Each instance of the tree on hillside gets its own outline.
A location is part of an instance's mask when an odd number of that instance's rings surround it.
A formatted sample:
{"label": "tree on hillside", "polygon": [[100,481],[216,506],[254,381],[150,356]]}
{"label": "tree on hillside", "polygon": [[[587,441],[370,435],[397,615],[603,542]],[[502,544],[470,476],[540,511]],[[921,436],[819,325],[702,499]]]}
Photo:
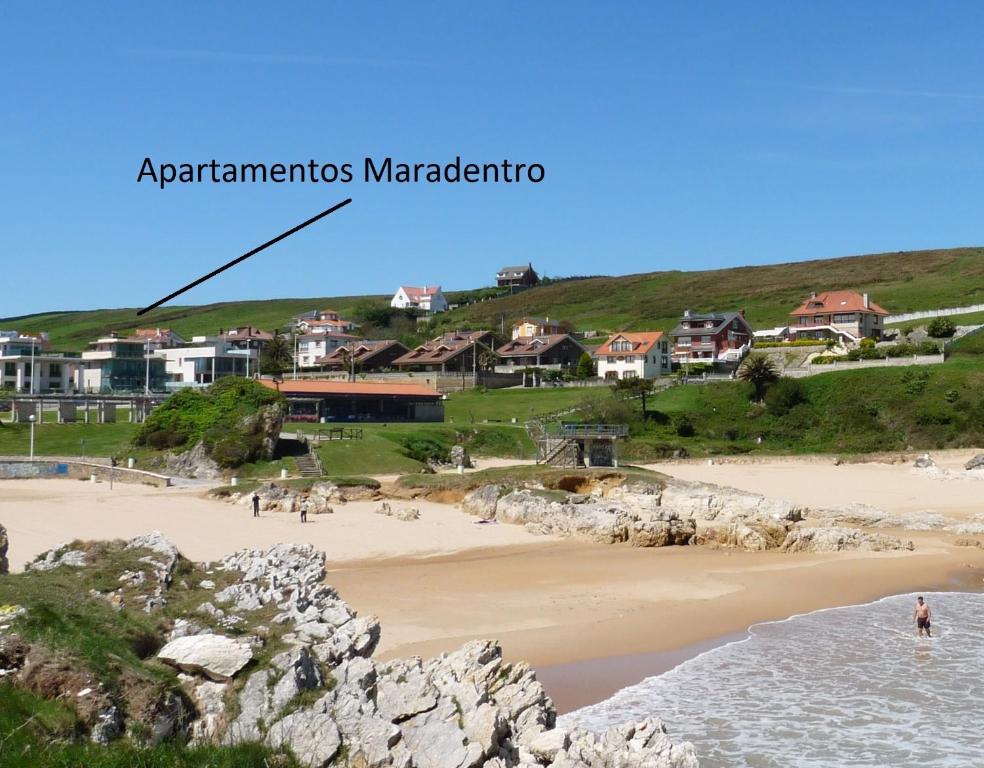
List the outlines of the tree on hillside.
{"label": "tree on hillside", "polygon": [[276,330],[273,337],[265,349],[260,361],[261,374],[281,374],[290,369],[293,363],[291,344],[285,336]]}
{"label": "tree on hillside", "polygon": [[738,378],[751,383],[755,389],[755,399],[761,402],[768,386],[779,379],[779,373],[775,363],[768,355],[758,354],[753,354],[748,356],[742,364],[738,372]]}
{"label": "tree on hillside", "polygon": [[576,374],[576,378],[582,380],[592,378],[596,375],[595,366],[590,354],[588,352],[584,352],[580,357],[577,365]]}
{"label": "tree on hillside", "polygon": [[642,378],[634,377],[632,378],[619,380],[612,387],[613,393],[618,397],[628,399],[641,398],[643,417],[646,413],[646,397],[653,392],[654,384],[653,380]]}

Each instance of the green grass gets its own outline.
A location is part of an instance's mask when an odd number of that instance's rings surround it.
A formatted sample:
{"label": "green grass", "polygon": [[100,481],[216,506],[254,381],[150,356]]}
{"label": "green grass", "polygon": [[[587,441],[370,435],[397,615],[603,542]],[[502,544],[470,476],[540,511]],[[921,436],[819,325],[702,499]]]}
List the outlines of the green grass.
{"label": "green grass", "polygon": [[[893,313],[984,303],[984,248],[958,248],[867,255],[761,266],[742,267],[694,272],[671,271],[558,282],[478,303],[438,316],[437,325],[442,328],[473,326],[499,329],[502,317],[507,326],[525,314],[547,315],[567,321],[580,330],[671,329],[684,309],[715,310],[745,309],[753,327],[769,327],[788,322],[788,312],[800,304],[811,290],[846,289],[869,292],[874,300]],[[238,325],[251,325],[268,330],[286,327],[292,316],[308,310],[331,307],[345,314],[367,299],[385,306],[385,296],[269,300],[161,308],[137,319],[134,308],[52,313],[0,319],[0,326],[25,331],[49,331],[54,348],[81,351],[92,340],[111,331],[124,333],[138,327],[167,326],[188,337]]]}
{"label": "green grass", "polygon": [[[751,385],[740,381],[675,387],[653,397],[648,406],[658,416],[645,424],[633,424],[633,436],[622,456],[627,459],[650,460],[664,457],[679,447],[694,455],[749,453],[849,453],[984,446],[984,335],[977,335],[954,345],[953,357],[943,365],[882,368],[827,373],[800,380],[805,401],[783,414],[751,400]],[[694,427],[694,436],[680,436],[678,421],[684,414]]]}
{"label": "green grass", "polygon": [[445,407],[445,418],[456,425],[480,423],[484,421],[510,423],[514,417],[520,426],[531,418],[575,406],[596,389],[583,387],[545,387],[489,390],[469,390],[449,394]]}
{"label": "green grass", "polygon": [[[139,426],[125,422],[107,424],[90,423],[58,424],[46,424],[35,427],[35,454],[57,456],[88,456],[133,455],[129,445]],[[0,455],[28,455],[30,425],[26,423],[2,423],[0,427]]]}

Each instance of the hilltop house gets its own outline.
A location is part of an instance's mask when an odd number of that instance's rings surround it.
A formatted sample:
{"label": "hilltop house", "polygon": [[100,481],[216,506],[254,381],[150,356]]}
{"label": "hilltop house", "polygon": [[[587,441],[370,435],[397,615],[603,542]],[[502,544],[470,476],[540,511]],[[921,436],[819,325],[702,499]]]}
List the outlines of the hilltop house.
{"label": "hilltop house", "polygon": [[134,330],[134,337],[143,340],[151,351],[171,347],[179,346],[185,343],[185,339],[169,328],[144,328]]}
{"label": "hilltop house", "polygon": [[751,348],[753,341],[753,331],[745,319],[743,310],[726,313],[695,313],[686,309],[678,324],[671,332],[673,343],[672,361],[679,364],[698,363],[735,365],[741,361]]}
{"label": "hilltop house", "polygon": [[862,294],[852,291],[829,291],[820,294],[814,293],[790,314],[791,318],[789,333],[790,340],[816,339],[821,340],[831,339],[856,343],[865,338],[881,339],[884,317],[888,315],[888,311],[871,301],[867,293]]}
{"label": "hilltop house", "polygon": [[333,351],[316,361],[324,369],[335,371],[375,372],[392,367],[396,359],[410,352],[410,349],[398,341],[391,340],[358,340],[338,346]]}
{"label": "hilltop house", "polygon": [[341,318],[338,312],[328,309],[307,312],[293,319],[295,330],[305,333],[350,333],[358,329],[359,325],[353,321]]}
{"label": "hilltop house", "polygon": [[512,326],[512,339],[529,338],[557,334],[562,334],[566,332],[564,325],[557,321],[551,321],[549,317],[545,318],[533,317],[523,317]]}
{"label": "hilltop house", "polygon": [[112,334],[89,343],[89,349],[81,353],[81,364],[75,373],[76,387],[79,391],[102,393],[154,391],[163,391],[166,379],[165,360],[158,356],[161,350],[152,351],[150,339],[135,336],[122,337]]}
{"label": "hilltop house", "polygon": [[501,288],[503,287],[514,288],[526,288],[531,287],[539,283],[539,277],[530,262],[525,266],[506,266],[501,268],[496,275],[497,286]]}
{"label": "hilltop house", "polygon": [[438,313],[447,311],[448,303],[439,285],[422,287],[406,286],[400,286],[391,301],[391,307],[405,309],[415,309],[430,313]]}
{"label": "hilltop house", "polygon": [[496,354],[503,360],[496,368],[496,372],[512,372],[519,368],[536,368],[558,370],[575,368],[586,349],[569,334],[549,334],[526,337],[519,337],[505,343],[496,350]]}
{"label": "hilltop house", "polygon": [[46,333],[34,336],[11,331],[0,331],[0,390],[10,389],[18,393],[31,393],[54,392],[68,393],[72,391],[77,370],[82,365],[78,356],[49,351],[49,341]]}
{"label": "hilltop house", "polygon": [[671,371],[669,344],[660,330],[652,332],[618,333],[608,338],[595,353],[598,367],[598,376],[607,380],[638,378],[651,379]]}
{"label": "hilltop house", "polygon": [[190,342],[178,347],[163,348],[155,351],[153,355],[164,361],[167,380],[166,388],[172,389],[189,386],[206,386],[226,376],[243,376],[258,373],[259,348],[253,347],[248,349],[238,346],[239,342],[230,341],[218,336],[194,336]]}
{"label": "hilltop house", "polygon": [[393,361],[395,367],[406,370],[441,372],[458,371],[464,372],[478,370],[483,352],[488,352],[494,355],[494,336],[490,331],[456,332],[446,334],[424,343]]}
{"label": "hilltop house", "polygon": [[251,326],[233,328],[224,330],[220,328],[217,337],[221,341],[227,342],[236,349],[255,349],[261,352],[266,348],[273,339],[273,334]]}

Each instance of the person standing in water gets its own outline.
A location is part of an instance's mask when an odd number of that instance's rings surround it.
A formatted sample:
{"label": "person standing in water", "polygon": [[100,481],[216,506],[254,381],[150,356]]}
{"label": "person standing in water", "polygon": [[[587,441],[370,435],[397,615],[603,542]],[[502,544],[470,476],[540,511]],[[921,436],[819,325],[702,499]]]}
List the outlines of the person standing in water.
{"label": "person standing in water", "polygon": [[922,638],[924,629],[927,637],[932,637],[931,632],[931,612],[929,606],[924,600],[922,596],[918,596],[916,606],[914,612],[914,617],[918,630],[918,635]]}

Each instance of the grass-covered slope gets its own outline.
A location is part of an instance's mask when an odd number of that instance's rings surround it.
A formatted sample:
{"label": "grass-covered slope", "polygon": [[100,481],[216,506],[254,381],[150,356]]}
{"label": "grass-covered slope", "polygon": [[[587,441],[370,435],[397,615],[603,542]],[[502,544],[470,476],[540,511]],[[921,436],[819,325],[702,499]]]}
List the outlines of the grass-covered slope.
{"label": "grass-covered slope", "polygon": [[[766,328],[786,321],[788,313],[813,290],[850,289],[868,293],[891,313],[984,303],[984,248],[958,248],[866,255],[761,266],[741,267],[694,272],[668,271],[557,282],[520,293],[482,301],[439,316],[440,327],[484,326],[497,329],[529,313],[569,321],[576,329],[643,329],[672,327],[684,309],[727,310],[745,308],[752,325]],[[268,330],[286,327],[293,316],[312,309],[332,308],[349,315],[360,305],[388,306],[388,296],[368,296],[231,302],[199,306],[164,307],[138,318],[134,308],[52,313],[0,319],[0,327],[12,327],[22,331],[49,331],[55,348],[82,350],[88,342],[110,331],[126,332],[138,327],[170,327],[187,338],[238,325],[251,325]],[[452,303],[484,298],[490,290],[448,292]],[[606,262],[607,269],[617,271],[619,261],[613,257]],[[682,256],[678,265],[687,265]]]}

